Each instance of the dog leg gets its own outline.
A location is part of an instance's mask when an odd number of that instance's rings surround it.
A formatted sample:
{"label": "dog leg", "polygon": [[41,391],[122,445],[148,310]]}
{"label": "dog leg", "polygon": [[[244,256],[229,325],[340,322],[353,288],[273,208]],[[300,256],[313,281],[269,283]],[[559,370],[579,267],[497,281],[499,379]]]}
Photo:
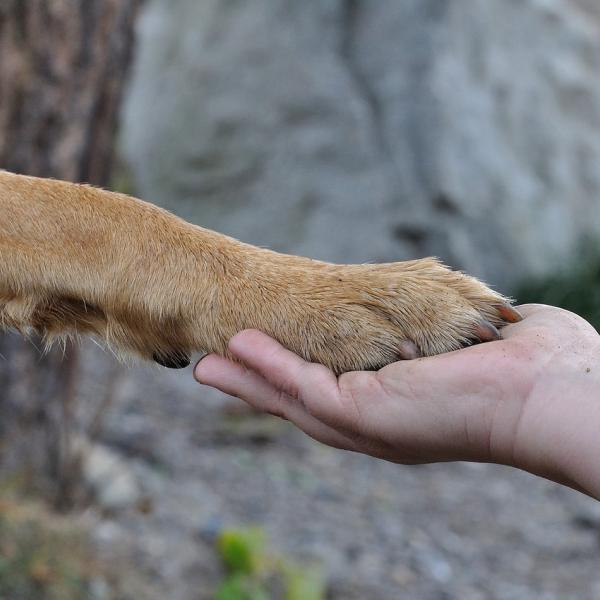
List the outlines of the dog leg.
{"label": "dog leg", "polygon": [[85,186],[0,172],[0,325],[24,331],[34,329],[51,340],[56,336],[90,333],[105,339],[115,349],[135,353],[169,367],[187,366],[192,351],[217,352],[227,356],[227,342],[238,330],[259,328],[305,358],[326,365],[337,373],[361,369],[375,369],[396,360],[436,354],[498,337],[497,327],[520,318],[507,300],[472,277],[450,270],[433,259],[374,265],[336,265],[260,249],[188,223],[155,206],[127,196]]}

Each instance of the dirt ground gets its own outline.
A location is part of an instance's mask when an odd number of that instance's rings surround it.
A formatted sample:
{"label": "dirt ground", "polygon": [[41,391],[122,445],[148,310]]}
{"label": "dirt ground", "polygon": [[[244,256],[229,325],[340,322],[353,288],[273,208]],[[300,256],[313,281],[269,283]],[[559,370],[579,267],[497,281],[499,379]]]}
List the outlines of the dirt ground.
{"label": "dirt ground", "polygon": [[[157,598],[176,600],[209,599],[221,574],[213,538],[220,528],[256,524],[265,528],[273,550],[301,560],[319,561],[328,573],[329,598],[336,600],[459,599],[594,599],[600,597],[600,503],[549,482],[504,467],[465,463],[405,467],[323,447],[279,419],[236,412],[240,403],[194,383],[190,371],[179,372],[141,366],[127,369],[113,409],[109,412],[101,441],[120,453],[142,486],[149,512],[128,508],[101,519],[94,534],[102,551],[143,575],[151,583]],[[102,395],[109,358],[91,346],[84,351],[86,406],[94,406]]]}

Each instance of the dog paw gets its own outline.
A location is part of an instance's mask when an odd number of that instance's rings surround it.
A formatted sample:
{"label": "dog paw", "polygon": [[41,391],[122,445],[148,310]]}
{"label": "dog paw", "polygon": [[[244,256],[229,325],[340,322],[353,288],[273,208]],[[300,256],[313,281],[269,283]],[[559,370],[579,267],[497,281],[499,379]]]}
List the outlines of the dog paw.
{"label": "dog paw", "polygon": [[[377,369],[398,360],[430,356],[454,350],[477,343],[500,339],[499,327],[522,319],[507,299],[474,278],[446,267],[433,258],[415,261],[378,265],[356,265],[340,266],[325,275],[331,279],[326,286],[321,277],[316,278],[320,287],[327,287],[329,295],[319,303],[315,301],[315,293],[311,297],[312,311],[306,311],[307,318],[316,324],[304,340],[295,339],[292,348],[311,360],[323,363],[337,373],[353,370]],[[315,314],[314,305],[319,304],[319,314]]]}

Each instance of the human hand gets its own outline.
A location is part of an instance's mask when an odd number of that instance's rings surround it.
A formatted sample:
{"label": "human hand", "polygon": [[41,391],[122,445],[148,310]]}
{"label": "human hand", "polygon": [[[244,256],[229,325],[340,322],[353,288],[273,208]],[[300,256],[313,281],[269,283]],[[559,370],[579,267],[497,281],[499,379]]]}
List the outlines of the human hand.
{"label": "human hand", "polygon": [[434,357],[396,362],[376,372],[350,372],[337,377],[323,366],[306,362],[261,332],[248,329],[232,337],[229,348],[240,364],[215,355],[206,356],[195,368],[196,379],[246,401],[255,408],[288,419],[312,437],[328,445],[406,464],[464,460],[512,465],[600,497],[600,470],[596,458],[600,445],[600,337],[590,324],[568,311],[541,305],[521,306],[524,321],[503,328],[501,340]]}

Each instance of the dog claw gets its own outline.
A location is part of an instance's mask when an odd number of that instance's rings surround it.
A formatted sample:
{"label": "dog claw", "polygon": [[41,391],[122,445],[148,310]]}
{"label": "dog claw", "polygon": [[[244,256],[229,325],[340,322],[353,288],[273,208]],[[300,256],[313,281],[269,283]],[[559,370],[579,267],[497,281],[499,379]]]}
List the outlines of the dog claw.
{"label": "dog claw", "polygon": [[475,335],[479,341],[484,342],[495,341],[501,339],[500,333],[496,327],[492,324],[486,321],[484,321],[477,325],[475,329]]}
{"label": "dog claw", "polygon": [[188,367],[192,359],[185,353],[180,352],[166,355],[155,352],[153,355],[153,360],[158,364],[164,367],[172,369],[180,369]]}
{"label": "dog claw", "polygon": [[399,346],[398,351],[398,355],[401,360],[410,360],[422,357],[421,356],[421,353],[416,345],[411,341],[403,341]]}
{"label": "dog claw", "polygon": [[515,323],[520,322],[523,318],[521,314],[517,310],[511,306],[507,304],[500,304],[495,306],[499,314],[502,319],[509,323]]}

